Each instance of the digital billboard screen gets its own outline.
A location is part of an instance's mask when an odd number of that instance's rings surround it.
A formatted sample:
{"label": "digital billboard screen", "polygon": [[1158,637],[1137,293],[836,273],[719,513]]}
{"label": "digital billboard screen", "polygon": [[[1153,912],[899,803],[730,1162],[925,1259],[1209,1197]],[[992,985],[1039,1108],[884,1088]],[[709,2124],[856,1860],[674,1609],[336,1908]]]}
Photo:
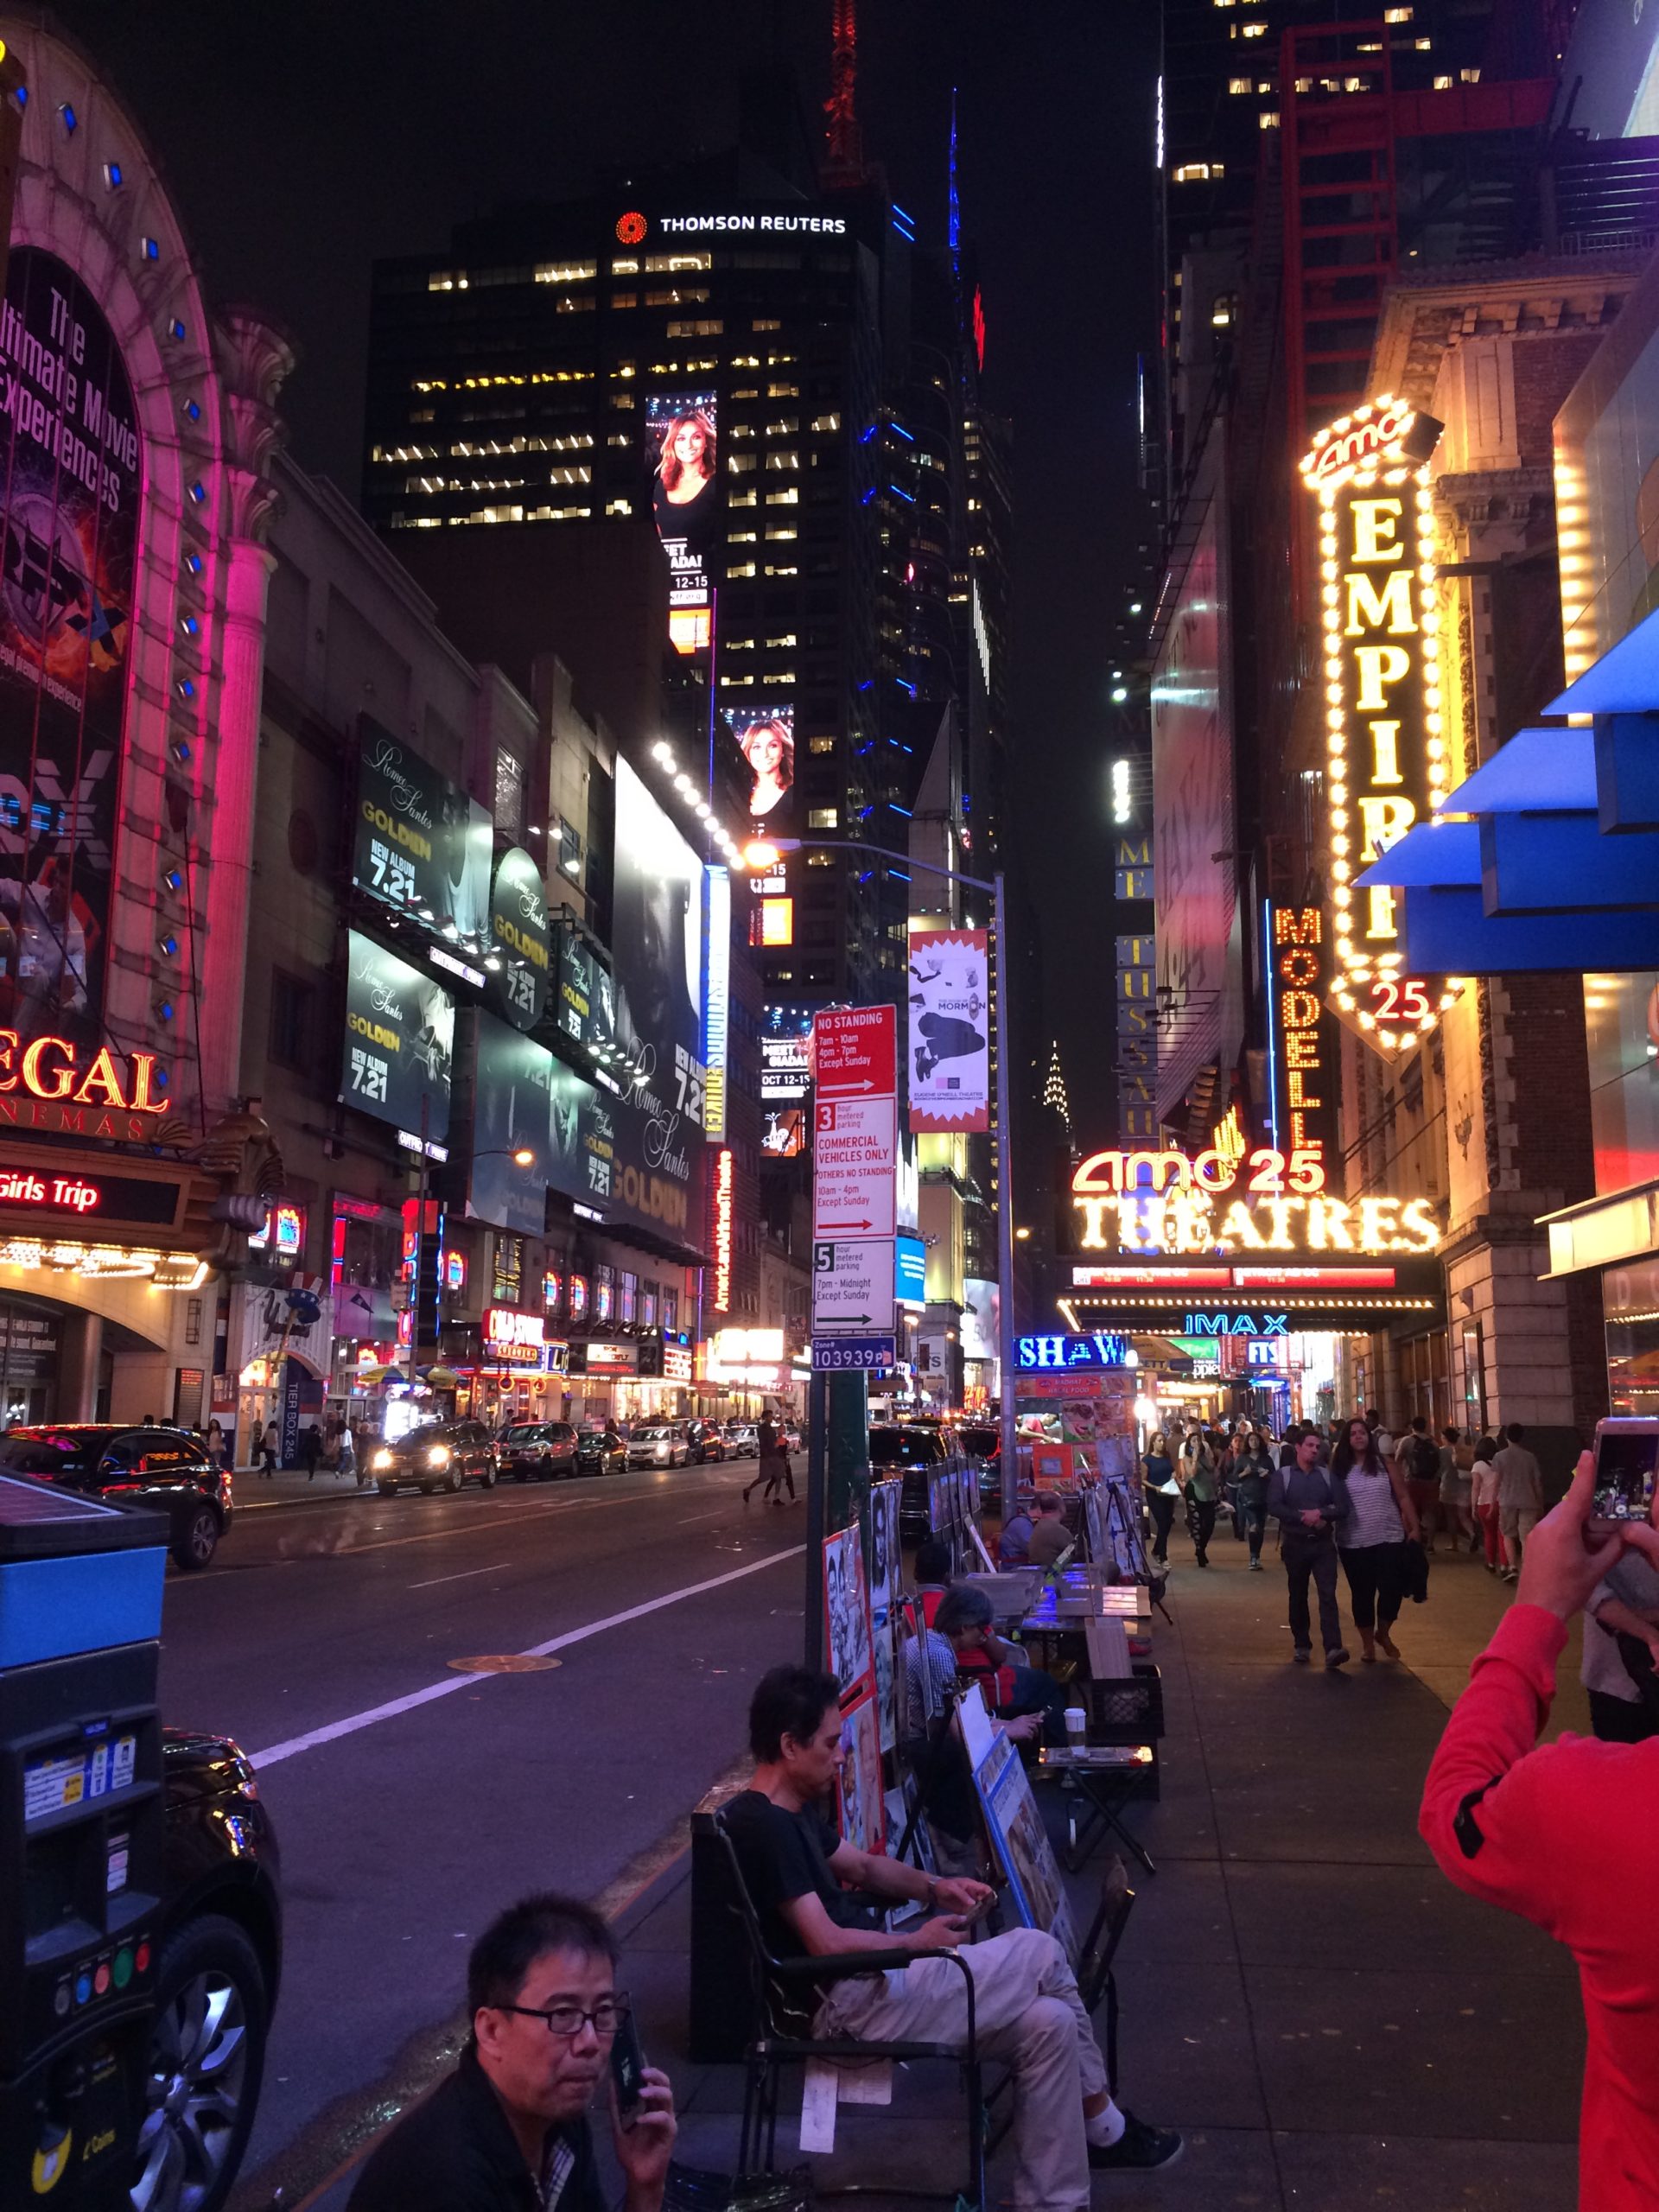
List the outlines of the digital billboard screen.
{"label": "digital billboard screen", "polygon": [[[540,1234],[545,1219],[544,1191],[551,1178],[550,1092],[554,1063],[550,1052],[519,1031],[482,1013],[477,1018],[470,1210],[476,1217],[499,1227],[529,1234]],[[520,1164],[512,1155],[523,1150],[534,1155],[528,1164]]]}
{"label": "digital billboard screen", "polygon": [[448,1130],[454,1014],[454,1005],[438,982],[354,930],[347,933],[346,1016],[342,1055],[341,1094],[345,1103],[404,1132],[434,1143],[445,1138]]}
{"label": "digital billboard screen", "polygon": [[493,832],[489,813],[401,740],[366,716],[360,718],[357,821],[353,852],[353,885],[369,898],[410,917],[436,938],[480,955],[489,950]]}
{"label": "digital billboard screen", "polygon": [[748,763],[752,778],[750,809],[752,817],[765,823],[769,830],[782,833],[792,815],[795,767],[795,715],[791,703],[775,704],[732,711],[729,717],[734,736]]}
{"label": "digital billboard screen", "polygon": [[0,1019],[25,1037],[48,1031],[80,1044],[104,1043],[103,1010],[137,532],[142,500],[141,442],[131,388],[113,331],[69,266],[40,249],[16,245],[10,257],[0,336],[8,391],[0,451],[3,457],[4,575],[0,578]]}
{"label": "digital billboard screen", "polygon": [[720,526],[716,397],[709,390],[652,394],[645,401],[645,437],[652,480],[653,512],[671,569],[671,639],[677,650],[687,654],[706,648],[709,641],[709,581]]}
{"label": "digital billboard screen", "polygon": [[531,1030],[541,1019],[549,992],[551,970],[551,945],[547,896],[540,869],[532,855],[514,846],[503,852],[495,863],[490,902],[490,932],[494,957],[502,964],[490,970],[490,996],[498,1011],[519,1029]]}

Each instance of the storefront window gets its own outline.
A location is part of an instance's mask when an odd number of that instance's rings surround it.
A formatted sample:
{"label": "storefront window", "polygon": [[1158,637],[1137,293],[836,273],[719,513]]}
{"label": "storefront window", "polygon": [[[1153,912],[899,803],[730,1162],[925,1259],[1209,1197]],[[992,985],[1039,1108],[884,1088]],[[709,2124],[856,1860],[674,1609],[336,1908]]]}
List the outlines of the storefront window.
{"label": "storefront window", "polygon": [[568,1318],[574,1322],[582,1321],[588,1317],[590,1301],[590,1285],[587,1276],[572,1273],[567,1279]]}
{"label": "storefront window", "polygon": [[1659,1414],[1659,1260],[1647,1260],[1605,1270],[1602,1281],[1611,1410],[1614,1414]]}
{"label": "storefront window", "polygon": [[615,1301],[615,1286],[614,1271],[607,1265],[597,1265],[594,1270],[593,1285],[593,1310],[594,1319],[602,1324],[613,1320]]}
{"label": "storefront window", "polygon": [[1659,1178],[1659,1048],[1648,1031],[1656,979],[1651,975],[1590,975],[1585,977],[1585,1003],[1597,1192],[1607,1193]]}
{"label": "storefront window", "polygon": [[637,1317],[639,1278],[632,1272],[623,1271],[620,1275],[618,1319],[621,1324],[632,1325]]}
{"label": "storefront window", "polygon": [[524,1245],[521,1238],[498,1235],[494,1240],[493,1304],[516,1305],[519,1300],[524,1268]]}
{"label": "storefront window", "polygon": [[677,1326],[676,1295],[665,1289],[663,1294],[661,1325],[666,1332],[674,1332]]}
{"label": "storefront window", "polygon": [[639,1319],[642,1325],[649,1328],[656,1325],[658,1298],[658,1286],[652,1283],[645,1283],[640,1291]]}
{"label": "storefront window", "polygon": [[563,1287],[561,1275],[557,1271],[550,1270],[543,1276],[543,1304],[548,1313],[556,1313],[560,1305]]}

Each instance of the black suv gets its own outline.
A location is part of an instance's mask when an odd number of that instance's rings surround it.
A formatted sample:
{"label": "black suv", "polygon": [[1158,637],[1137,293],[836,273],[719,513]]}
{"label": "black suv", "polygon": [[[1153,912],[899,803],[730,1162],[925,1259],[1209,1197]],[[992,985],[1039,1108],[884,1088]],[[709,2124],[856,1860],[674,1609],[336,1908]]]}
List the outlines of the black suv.
{"label": "black suv", "polygon": [[931,1476],[963,1464],[948,1447],[947,1439],[938,1427],[917,1421],[872,1427],[868,1433],[869,1463],[874,1480],[901,1478],[900,1529],[903,1538],[925,1538],[930,1533],[929,1482]]}
{"label": "black suv", "polygon": [[97,1424],[44,1424],[15,1427],[0,1438],[0,1469],[42,1479],[116,1503],[149,1508],[168,1517],[171,1554],[181,1569],[207,1567],[232,1522],[233,1509],[230,1473],[213,1466],[204,1446],[186,1431],[155,1427]]}
{"label": "black suv", "polygon": [[156,2212],[218,2212],[230,2192],[251,2132],[281,1967],[280,1862],[276,1840],[248,1760],[231,1739],[168,1728],[163,1731],[166,1897],[153,2031],[131,2201]]}
{"label": "black suv", "polygon": [[447,1422],[430,1422],[408,1431],[395,1442],[383,1442],[369,1448],[366,1471],[385,1494],[393,1494],[401,1486],[416,1485],[427,1495],[437,1491],[458,1491],[469,1478],[488,1490],[497,1480],[498,1461],[495,1443],[482,1422],[463,1420]]}
{"label": "black suv", "polygon": [[576,1433],[571,1423],[558,1421],[512,1424],[501,1432],[497,1440],[499,1468],[503,1478],[510,1475],[518,1480],[573,1475],[575,1471]]}

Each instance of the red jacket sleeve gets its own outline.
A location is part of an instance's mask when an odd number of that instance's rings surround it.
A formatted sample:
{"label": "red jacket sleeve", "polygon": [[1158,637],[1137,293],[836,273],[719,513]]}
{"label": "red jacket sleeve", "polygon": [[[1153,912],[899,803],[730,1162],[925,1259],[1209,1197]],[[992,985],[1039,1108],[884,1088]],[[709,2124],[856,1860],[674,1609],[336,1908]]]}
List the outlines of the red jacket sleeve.
{"label": "red jacket sleeve", "polygon": [[1474,1662],[1470,1685],[1453,1710],[1429,1770],[1419,1819],[1420,1832],[1446,1877],[1470,1893],[1506,1908],[1559,1935],[1559,1915],[1575,1877],[1574,1836],[1582,1833],[1585,1755],[1599,1748],[1574,1738],[1535,1749],[1554,1699],[1556,1662],[1567,1638],[1566,1625],[1540,1606],[1513,1605],[1486,1649]]}

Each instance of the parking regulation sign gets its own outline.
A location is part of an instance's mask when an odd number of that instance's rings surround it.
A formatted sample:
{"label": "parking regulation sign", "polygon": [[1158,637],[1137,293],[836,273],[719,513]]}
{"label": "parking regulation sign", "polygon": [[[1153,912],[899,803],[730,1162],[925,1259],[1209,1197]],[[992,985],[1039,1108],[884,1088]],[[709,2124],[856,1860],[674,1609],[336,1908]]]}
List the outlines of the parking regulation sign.
{"label": "parking regulation sign", "polygon": [[813,1247],[812,1335],[856,1334],[892,1328],[894,1311],[893,1240],[890,1238],[815,1241]]}
{"label": "parking regulation sign", "polygon": [[811,1365],[814,1371],[847,1371],[879,1372],[893,1370],[896,1363],[896,1340],[893,1335],[824,1338],[812,1341]]}

